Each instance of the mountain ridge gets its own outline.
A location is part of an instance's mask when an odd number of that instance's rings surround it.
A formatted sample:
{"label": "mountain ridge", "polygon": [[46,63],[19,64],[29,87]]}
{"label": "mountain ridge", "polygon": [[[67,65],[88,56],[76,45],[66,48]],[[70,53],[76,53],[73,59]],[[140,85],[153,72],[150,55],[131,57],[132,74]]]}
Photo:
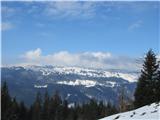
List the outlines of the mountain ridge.
{"label": "mountain ridge", "polygon": [[[21,67],[14,66],[10,67],[2,67],[2,82],[6,80],[9,85],[10,90],[11,88],[12,95],[17,97],[17,95],[20,100],[25,100],[27,96],[31,98],[31,99],[35,98],[35,95],[37,91],[41,91],[43,95],[45,90],[49,91],[50,96],[52,95],[54,91],[58,90],[60,92],[63,99],[67,98],[71,104],[72,103],[76,101],[81,102],[87,101],[91,98],[94,98],[100,101],[100,100],[107,101],[105,102],[110,101],[114,103],[118,103],[117,102],[118,95],[122,85],[124,85],[126,89],[127,94],[132,98],[133,98],[133,93],[136,86],[136,82],[135,80],[137,77],[137,73],[126,73],[111,72],[100,70],[95,70],[83,68],[75,67],[66,67],[44,66],[31,66]],[[24,93],[26,96],[22,96]],[[29,104],[33,102],[33,100],[29,103]]]}

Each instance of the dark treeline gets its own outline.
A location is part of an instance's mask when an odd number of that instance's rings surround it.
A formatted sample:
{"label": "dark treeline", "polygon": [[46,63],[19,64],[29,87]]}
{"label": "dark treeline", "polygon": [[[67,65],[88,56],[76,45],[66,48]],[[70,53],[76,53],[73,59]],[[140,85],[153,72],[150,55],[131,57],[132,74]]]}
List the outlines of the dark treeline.
{"label": "dark treeline", "polygon": [[87,103],[85,103],[81,105],[75,104],[74,106],[70,107],[69,108],[68,101],[66,100],[62,100],[57,91],[52,97],[49,97],[48,93],[46,92],[43,98],[41,96],[38,92],[34,103],[29,108],[25,106],[23,102],[19,103],[17,102],[15,98],[11,98],[9,94],[8,88],[6,82],[5,82],[2,87],[1,92],[2,111],[1,118],[3,120],[96,120],[100,118],[114,114],[118,112],[115,106],[114,106],[110,103],[109,102],[106,106],[102,101],[98,103],[97,102],[97,101],[93,99],[92,99]]}

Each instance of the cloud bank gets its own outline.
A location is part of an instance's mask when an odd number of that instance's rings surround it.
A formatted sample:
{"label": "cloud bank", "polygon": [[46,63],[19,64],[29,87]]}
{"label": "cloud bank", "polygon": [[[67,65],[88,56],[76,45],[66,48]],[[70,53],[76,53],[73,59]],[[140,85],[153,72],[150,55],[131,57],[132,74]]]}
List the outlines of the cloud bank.
{"label": "cloud bank", "polygon": [[139,66],[139,64],[136,60],[135,58],[131,58],[126,56],[115,56],[108,52],[89,52],[75,53],[71,53],[67,51],[62,51],[51,54],[46,55],[42,55],[42,50],[39,48],[37,48],[37,49],[25,52],[24,54],[20,56],[22,60],[22,62],[18,65],[45,65],[64,66],[72,66],[83,67],[101,69],[113,69],[132,70],[137,70]]}

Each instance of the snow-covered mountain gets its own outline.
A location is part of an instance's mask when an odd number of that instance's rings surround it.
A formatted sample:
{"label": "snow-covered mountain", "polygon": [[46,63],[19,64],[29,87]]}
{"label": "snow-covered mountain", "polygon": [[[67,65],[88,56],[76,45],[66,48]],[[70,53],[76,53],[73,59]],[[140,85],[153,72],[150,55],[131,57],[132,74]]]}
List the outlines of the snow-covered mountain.
{"label": "snow-covered mountain", "polygon": [[[42,93],[47,90],[51,96],[52,95],[54,91],[58,90],[62,96],[63,99],[67,99],[70,102],[83,102],[89,100],[90,98],[94,98],[98,100],[102,100],[114,102],[116,103],[118,95],[122,85],[126,88],[126,93],[131,97],[133,97],[133,93],[136,86],[136,81],[138,76],[138,72],[132,72],[116,70],[101,70],[91,69],[76,67],[68,67],[46,66],[23,66],[17,67],[18,66],[14,66],[10,67],[2,67],[2,82],[6,80],[9,85],[9,89],[11,89],[11,92],[13,96],[15,96],[21,100],[23,100],[28,99],[25,97],[31,97],[31,99],[26,102],[32,103],[32,99],[33,97],[34,99],[36,91],[41,91]],[[21,96],[24,95],[26,96]]]}
{"label": "snow-covered mountain", "polygon": [[147,105],[143,107],[130,111],[122,113],[116,114],[99,120],[160,120],[160,103],[154,103],[150,105]]}
{"label": "snow-covered mountain", "polygon": [[46,66],[26,66],[23,68],[30,70],[37,71],[41,71],[43,75],[47,75],[46,76],[54,73],[65,74],[75,74],[84,76],[93,77],[104,77],[102,78],[109,77],[115,77],[124,79],[130,82],[136,82],[137,80],[137,73],[133,72],[124,72],[120,71],[116,70],[118,71],[114,71],[108,70],[109,71],[103,70],[99,70],[91,69],[76,67],[62,67]]}

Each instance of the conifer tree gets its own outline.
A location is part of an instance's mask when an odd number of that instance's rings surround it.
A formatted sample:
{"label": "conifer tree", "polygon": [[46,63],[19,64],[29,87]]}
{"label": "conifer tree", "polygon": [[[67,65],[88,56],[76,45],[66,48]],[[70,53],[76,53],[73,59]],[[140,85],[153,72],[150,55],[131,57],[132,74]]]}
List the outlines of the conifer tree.
{"label": "conifer tree", "polygon": [[50,100],[49,105],[49,120],[54,120],[55,116],[56,110],[53,98],[53,96]]}
{"label": "conifer tree", "polygon": [[62,101],[58,91],[56,91],[53,97],[53,105],[55,109],[55,120],[61,120],[62,118],[62,108],[61,104],[62,106]]}
{"label": "conifer tree", "polygon": [[20,120],[28,120],[27,117],[27,109],[24,104],[24,102],[21,102],[19,106],[19,116]]}
{"label": "conifer tree", "polygon": [[156,101],[156,88],[155,83],[157,79],[158,71],[158,67],[160,66],[158,66],[156,57],[155,53],[151,50],[149,50],[145,57],[145,59],[143,65],[143,69],[141,71],[141,75],[138,80],[137,87],[135,91],[134,97],[135,95],[135,101],[134,103],[135,107],[139,107],[152,103]]}
{"label": "conifer tree", "polygon": [[33,116],[33,106],[32,104],[29,108],[28,112],[27,113],[27,118],[25,119],[29,120],[32,120]]}
{"label": "conifer tree", "polygon": [[8,120],[6,119],[10,116],[11,106],[12,105],[11,98],[9,95],[7,83],[5,82],[4,82],[1,89],[1,111],[2,115],[1,113],[1,119],[4,120]]}
{"label": "conifer tree", "polygon": [[64,100],[63,103],[63,109],[62,114],[63,120],[67,118],[69,113],[68,103],[67,100]]}
{"label": "conifer tree", "polygon": [[156,88],[156,94],[155,92],[156,96],[155,94],[156,98],[156,102],[160,102],[160,69],[159,67],[157,80],[155,84]]}
{"label": "conifer tree", "polygon": [[45,120],[49,120],[49,103],[50,101],[49,96],[47,90],[44,96],[44,101],[42,109],[42,119]]}
{"label": "conifer tree", "polygon": [[98,111],[98,118],[102,118],[106,116],[107,115],[107,111],[105,110],[107,110],[102,100],[101,102],[100,100],[100,104],[99,102],[97,113]]}
{"label": "conifer tree", "polygon": [[13,98],[12,103],[11,107],[10,105],[11,110],[10,111],[10,115],[9,119],[14,120],[19,120],[19,113],[20,115],[19,105],[16,100],[16,98]]}
{"label": "conifer tree", "polygon": [[124,85],[122,85],[121,89],[120,87],[119,100],[119,110],[120,112],[124,112],[130,110],[132,105],[133,105],[132,100],[129,98]]}
{"label": "conifer tree", "polygon": [[50,120],[54,120],[58,119],[59,111],[59,107],[62,103],[62,101],[59,95],[58,91],[57,90],[51,99],[50,98],[50,102],[49,105],[50,103],[49,108],[49,112]]}
{"label": "conifer tree", "polygon": [[36,98],[36,99],[33,105],[33,115],[32,113],[33,117],[32,115],[32,120],[41,120],[41,95],[38,91]]}

